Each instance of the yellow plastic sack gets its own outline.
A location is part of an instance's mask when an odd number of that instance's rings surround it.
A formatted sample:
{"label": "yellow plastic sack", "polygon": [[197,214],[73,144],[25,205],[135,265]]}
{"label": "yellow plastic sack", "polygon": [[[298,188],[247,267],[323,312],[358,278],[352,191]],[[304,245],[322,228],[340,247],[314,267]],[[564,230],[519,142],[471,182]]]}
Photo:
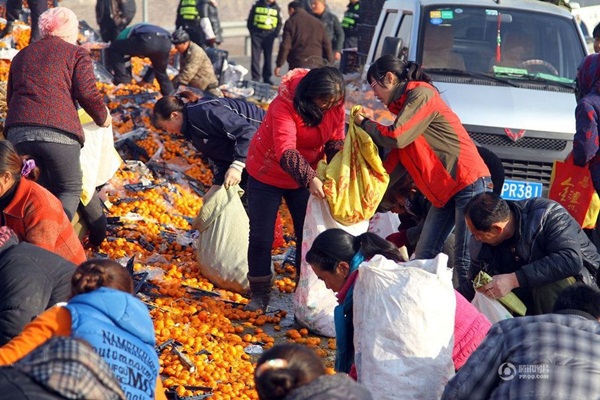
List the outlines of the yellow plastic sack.
{"label": "yellow plastic sack", "polygon": [[361,128],[355,125],[353,118],[360,107],[354,106],[351,112],[349,129],[344,144],[343,150],[334,156],[329,165],[323,160],[319,162],[317,169],[318,176],[323,182],[323,188],[334,219],[344,225],[350,225],[372,218],[387,188],[389,181],[389,176],[384,168],[376,146],[370,136]]}

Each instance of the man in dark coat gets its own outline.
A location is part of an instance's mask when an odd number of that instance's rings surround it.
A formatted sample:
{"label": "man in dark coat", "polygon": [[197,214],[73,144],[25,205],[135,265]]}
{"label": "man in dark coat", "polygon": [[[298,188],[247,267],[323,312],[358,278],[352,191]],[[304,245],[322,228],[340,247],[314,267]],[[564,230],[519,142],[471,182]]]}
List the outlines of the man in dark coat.
{"label": "man in dark coat", "polygon": [[326,0],[311,0],[312,14],[322,22],[326,30],[328,36],[332,44],[332,51],[334,55],[334,59],[338,62],[341,58],[341,53],[344,42],[345,33],[340,21],[337,16],[327,9]]}
{"label": "man in dark coat", "polygon": [[581,284],[577,284],[563,290],[557,299],[552,314],[514,318],[501,321],[491,327],[485,339],[471,355],[466,363],[448,383],[441,400],[478,399],[551,399],[558,400],[585,399],[596,397],[600,390],[600,293],[597,289]]}
{"label": "man in dark coat", "polygon": [[323,66],[325,57],[326,62],[333,63],[334,59],[332,49],[331,42],[323,25],[317,18],[307,13],[302,6],[299,1],[292,1],[288,6],[290,17],[284,24],[282,39],[276,61],[276,67],[274,71],[275,76],[281,77],[281,68],[287,60],[289,70],[296,68],[304,67],[309,68]]}
{"label": "man in dark coat", "polygon": [[[558,293],[579,279],[591,284],[600,263],[600,257],[596,248],[566,209],[556,202],[545,198],[535,198],[517,201],[506,201],[496,194],[488,192],[474,196],[465,207],[466,224],[473,235],[470,242],[471,263],[470,274],[471,281],[481,270],[486,272],[494,279],[477,290],[490,298],[497,299],[512,291],[527,305],[527,314],[533,315],[551,312]],[[469,300],[474,298],[474,290],[471,282],[465,282],[457,290]]]}
{"label": "man in dark coat", "polygon": [[136,10],[136,5],[135,0],[97,0],[95,9],[97,22],[100,28],[100,34],[104,42],[113,42],[119,33],[129,25],[135,16]]}
{"label": "man in dark coat", "polygon": [[0,229],[0,346],[5,344],[22,331],[25,326],[41,312],[57,303],[68,300],[71,288],[70,280],[75,270],[74,264],[56,254],[35,245],[25,242],[19,242],[15,232],[3,225]]}

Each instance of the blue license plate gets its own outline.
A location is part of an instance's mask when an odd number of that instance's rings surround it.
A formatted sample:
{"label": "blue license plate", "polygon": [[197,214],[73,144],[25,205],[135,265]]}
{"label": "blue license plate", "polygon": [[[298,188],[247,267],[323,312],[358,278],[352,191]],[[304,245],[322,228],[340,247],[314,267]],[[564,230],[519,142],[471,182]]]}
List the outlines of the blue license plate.
{"label": "blue license plate", "polygon": [[518,200],[530,198],[535,197],[541,197],[543,188],[542,183],[538,182],[529,182],[525,181],[511,180],[508,179],[504,181],[501,197],[507,200]]}

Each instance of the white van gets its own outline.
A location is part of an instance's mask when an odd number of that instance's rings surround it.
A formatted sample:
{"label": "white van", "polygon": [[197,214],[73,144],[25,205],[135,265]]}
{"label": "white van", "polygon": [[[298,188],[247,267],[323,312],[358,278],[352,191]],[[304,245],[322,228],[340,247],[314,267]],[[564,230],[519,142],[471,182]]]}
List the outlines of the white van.
{"label": "white van", "polygon": [[584,38],[573,16],[566,10],[548,3],[531,0],[476,0],[465,2],[438,0],[389,0],[384,3],[366,60],[365,68],[360,79],[347,87],[347,104],[362,104],[375,110],[375,117],[390,124],[393,118],[373,96],[365,82],[367,67],[383,54],[395,54],[407,60],[414,60],[421,64],[432,77],[443,98],[456,113],[475,142],[495,152],[503,162],[507,179],[503,189],[503,197],[509,199],[527,198],[547,194],[553,161],[565,158],[570,151],[575,130],[575,110],[574,81],[579,63],[588,54]]}

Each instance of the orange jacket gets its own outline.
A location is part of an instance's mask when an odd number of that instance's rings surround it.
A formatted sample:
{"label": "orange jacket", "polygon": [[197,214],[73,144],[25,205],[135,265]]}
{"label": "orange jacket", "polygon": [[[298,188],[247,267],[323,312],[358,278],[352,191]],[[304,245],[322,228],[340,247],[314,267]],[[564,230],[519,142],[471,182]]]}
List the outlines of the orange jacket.
{"label": "orange jacket", "polygon": [[[45,311],[36,318],[24,328],[23,332],[14,338],[8,343],[0,348],[0,366],[9,365],[19,360],[52,337],[57,336],[70,336],[72,323],[71,318],[71,314],[67,308],[60,306],[55,306]],[[160,376],[158,375],[155,388],[155,398],[158,400],[166,400],[166,397]]]}
{"label": "orange jacket", "polygon": [[478,152],[474,143],[460,121],[458,117],[442,99],[436,89],[427,83],[413,81],[408,83],[404,91],[387,108],[398,117],[390,127],[366,119],[363,128],[373,139],[377,145],[393,149],[384,163],[387,172],[392,173],[400,161],[413,179],[417,187],[435,207],[441,208],[457,193],[480,178],[490,176],[490,172]]}
{"label": "orange jacket", "polygon": [[64,211],[61,202],[47,190],[38,184],[26,178],[21,178],[19,182],[13,199],[3,211],[4,223],[13,230],[21,241],[32,243],[57,254],[77,265],[85,261],[86,257],[83,247]]}

